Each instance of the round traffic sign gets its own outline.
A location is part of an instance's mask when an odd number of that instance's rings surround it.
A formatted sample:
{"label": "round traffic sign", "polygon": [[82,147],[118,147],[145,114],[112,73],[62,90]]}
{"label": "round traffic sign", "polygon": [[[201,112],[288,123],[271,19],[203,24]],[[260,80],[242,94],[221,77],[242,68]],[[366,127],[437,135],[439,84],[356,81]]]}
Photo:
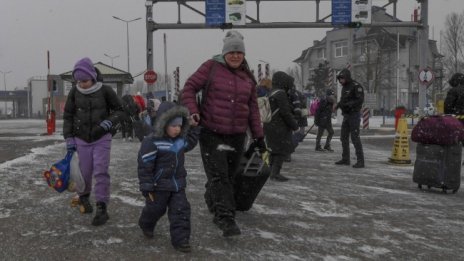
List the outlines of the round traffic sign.
{"label": "round traffic sign", "polygon": [[429,68],[425,69],[422,69],[419,73],[419,79],[422,84],[429,84],[433,81],[435,76],[434,75],[433,71]]}
{"label": "round traffic sign", "polygon": [[151,70],[147,70],[149,71],[146,71],[144,75],[144,79],[147,84],[153,84],[155,83],[157,79],[157,75],[155,71]]}

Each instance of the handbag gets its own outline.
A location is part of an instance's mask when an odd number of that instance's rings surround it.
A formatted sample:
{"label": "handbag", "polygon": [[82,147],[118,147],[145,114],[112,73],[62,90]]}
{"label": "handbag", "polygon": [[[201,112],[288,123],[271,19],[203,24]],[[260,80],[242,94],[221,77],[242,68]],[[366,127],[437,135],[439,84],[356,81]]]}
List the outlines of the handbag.
{"label": "handbag", "polygon": [[43,175],[49,187],[54,189],[60,193],[64,191],[68,188],[70,177],[70,171],[71,161],[74,151],[68,151],[65,157],[61,160],[53,164],[50,169],[44,172]]}

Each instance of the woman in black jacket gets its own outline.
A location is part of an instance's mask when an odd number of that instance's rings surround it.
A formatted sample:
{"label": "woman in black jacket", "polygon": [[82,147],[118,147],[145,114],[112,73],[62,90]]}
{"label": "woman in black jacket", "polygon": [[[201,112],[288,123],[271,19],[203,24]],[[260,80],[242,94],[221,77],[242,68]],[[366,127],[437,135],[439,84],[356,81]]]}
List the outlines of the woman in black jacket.
{"label": "woman in black jacket", "polygon": [[269,123],[264,123],[264,130],[267,147],[271,155],[271,174],[270,179],[278,181],[287,181],[288,178],[280,174],[280,170],[282,167],[284,160],[295,150],[292,141],[292,131],[298,130],[298,125],[292,113],[287,94],[288,90],[294,85],[292,77],[283,72],[279,71],[279,72],[274,73],[272,80],[272,89],[269,95],[269,101],[271,109],[274,115]]}

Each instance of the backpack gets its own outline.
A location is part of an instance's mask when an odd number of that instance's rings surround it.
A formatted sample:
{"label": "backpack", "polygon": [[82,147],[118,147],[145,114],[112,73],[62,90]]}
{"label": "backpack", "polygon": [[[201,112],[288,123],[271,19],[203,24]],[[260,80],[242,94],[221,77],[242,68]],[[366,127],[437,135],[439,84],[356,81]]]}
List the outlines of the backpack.
{"label": "backpack", "polygon": [[273,112],[272,112],[269,100],[270,97],[278,92],[283,90],[277,89],[279,90],[271,91],[268,95],[261,97],[260,97],[256,100],[258,100],[258,104],[261,121],[263,123],[269,123],[272,119],[272,117],[279,111],[279,107]]}
{"label": "backpack", "polygon": [[320,99],[318,98],[316,98],[311,102],[310,107],[310,115],[315,115],[320,106]]}

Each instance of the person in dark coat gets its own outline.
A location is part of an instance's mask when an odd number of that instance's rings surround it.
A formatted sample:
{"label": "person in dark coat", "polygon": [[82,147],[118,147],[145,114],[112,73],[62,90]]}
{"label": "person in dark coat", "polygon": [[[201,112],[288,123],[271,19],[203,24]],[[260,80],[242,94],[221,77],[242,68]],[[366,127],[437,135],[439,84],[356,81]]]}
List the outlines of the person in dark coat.
{"label": "person in dark coat", "polygon": [[[234,177],[240,165],[240,160],[243,155],[246,133],[249,129],[256,145],[261,150],[265,149],[264,137],[260,117],[257,99],[256,82],[245,58],[245,47],[242,35],[238,31],[232,30],[226,33],[222,53],[203,63],[193,75],[188,78],[182,92],[181,103],[189,109],[194,124],[202,127],[199,141],[202,159],[207,178],[206,189],[204,197],[209,210],[215,214],[213,221],[222,231],[225,237],[242,234],[235,220]],[[198,104],[196,96],[198,92],[202,92],[202,102]]]}
{"label": "person in dark coat", "polygon": [[145,198],[145,205],[139,219],[139,226],[147,238],[153,238],[153,231],[159,219],[165,214],[167,209],[170,226],[171,242],[175,249],[184,252],[190,252],[189,238],[191,229],[190,220],[191,209],[185,191],[187,173],[184,166],[184,154],[196,146],[199,133],[198,127],[194,128],[189,128],[189,113],[187,109],[172,102],[165,102],[161,103],[158,113],[153,134],[143,139],[138,155],[138,174],[140,190]]}
{"label": "person in dark coat", "polygon": [[[316,146],[315,151],[326,151],[333,152],[330,143],[333,136],[334,132],[332,125],[332,117],[333,107],[335,103],[335,92],[331,89],[326,89],[326,96],[321,99],[320,102],[319,107],[316,112],[314,119],[315,121],[315,125],[318,126],[318,130],[316,140]],[[327,130],[328,134],[325,144],[324,148],[321,147],[321,139],[325,130]]]}
{"label": "person in dark coat", "polygon": [[337,75],[337,79],[343,87],[342,87],[340,100],[337,104],[335,109],[341,109],[343,116],[343,122],[342,122],[340,139],[342,144],[343,151],[341,160],[336,162],[337,165],[350,165],[350,155],[349,140],[350,136],[356,152],[357,160],[356,164],[353,165],[354,168],[364,168],[364,157],[363,150],[360,138],[360,125],[361,115],[360,111],[364,100],[364,91],[362,86],[351,78],[351,74],[348,69],[344,69]]}
{"label": "person in dark coat", "polygon": [[298,130],[298,124],[292,112],[287,93],[293,85],[293,78],[285,73],[280,71],[274,73],[272,80],[272,89],[269,95],[269,101],[272,112],[278,111],[272,118],[269,123],[264,123],[264,129],[266,144],[271,156],[271,174],[270,179],[277,181],[287,181],[288,178],[280,174],[280,173],[284,160],[295,150],[292,141],[292,132]]}
{"label": "person in dark coat", "polygon": [[121,123],[121,129],[122,137],[124,141],[132,141],[133,139],[133,121],[138,120],[138,109],[133,99],[132,95],[127,94],[122,97],[123,104],[124,110],[124,117]]}
{"label": "person in dark coat", "polygon": [[121,100],[116,94],[111,87],[103,84],[98,72],[89,58],[83,58],[75,64],[72,74],[73,78],[76,82],[76,85],[72,87],[69,93],[64,107],[63,120],[63,135],[66,141],[67,150],[77,150],[79,157],[79,164],[82,175],[85,182],[85,188],[83,192],[79,193],[79,199],[80,211],[83,213],[93,213],[93,208],[89,201],[89,197],[92,189],[92,179],[95,179],[95,185],[93,189],[95,194],[97,212],[91,224],[96,226],[105,224],[109,218],[107,211],[107,206],[110,199],[110,176],[108,172],[110,161],[110,156],[112,137],[116,126],[120,123],[124,116],[123,105]]}
{"label": "person in dark coat", "polygon": [[448,92],[444,104],[444,113],[447,114],[464,115],[464,74],[460,73],[455,73],[448,82],[452,88]]}

